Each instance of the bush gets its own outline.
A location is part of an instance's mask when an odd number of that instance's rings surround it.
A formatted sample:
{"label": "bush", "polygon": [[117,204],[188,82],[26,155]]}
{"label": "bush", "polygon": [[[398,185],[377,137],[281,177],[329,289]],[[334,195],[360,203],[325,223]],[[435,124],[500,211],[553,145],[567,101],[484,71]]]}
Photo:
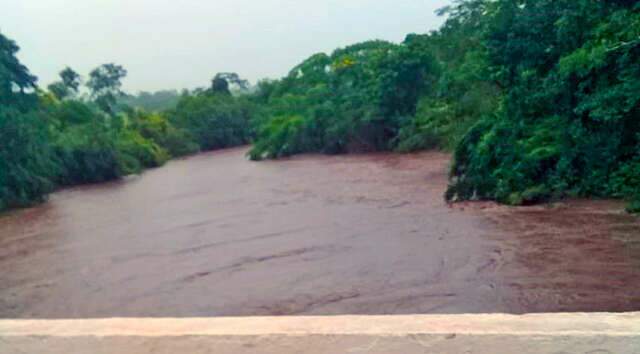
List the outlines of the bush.
{"label": "bush", "polygon": [[306,151],[310,151],[309,147],[305,145],[305,136],[304,132],[305,128],[303,118],[299,116],[293,117],[284,117],[269,120],[268,125],[263,125],[258,135],[257,141],[250,151],[249,155],[252,160],[259,160],[267,158],[278,158],[288,156],[298,152]]}
{"label": "bush", "polygon": [[[63,185],[67,185],[102,182],[118,178],[130,174],[139,173],[145,168],[161,166],[171,157],[168,152],[151,139],[144,137],[142,132],[137,130],[138,127],[130,123],[130,117],[125,114],[113,117],[107,116],[91,106],[79,101],[74,102],[68,101],[49,105],[50,116],[57,119],[54,132],[56,139],[53,144],[61,167],[57,182]],[[73,112],[82,112],[81,117],[68,114],[70,107],[74,107]]]}
{"label": "bush", "polygon": [[169,155],[175,157],[196,153],[199,149],[198,145],[186,130],[177,128],[162,114],[158,113],[150,113],[140,110],[131,110],[128,113],[132,129],[138,132],[143,137],[153,142],[168,152]]}
{"label": "bush", "polygon": [[249,125],[253,108],[248,100],[224,94],[216,94],[206,91],[201,93],[187,94],[182,96],[176,108],[168,112],[169,120],[174,126],[185,131],[192,137],[202,150],[210,150],[236,146],[245,144],[249,142],[251,131]]}
{"label": "bush", "polygon": [[23,112],[0,104],[0,211],[6,208],[27,206],[35,202],[42,201],[54,186],[52,179],[58,168],[52,161],[52,152],[49,143],[49,136],[41,117],[36,111]]}
{"label": "bush", "polygon": [[59,175],[56,180],[59,185],[70,185],[103,182],[121,177],[124,173],[118,160],[118,152],[105,127],[94,123],[84,125],[69,127],[59,134],[54,144],[57,160],[61,166]]}
{"label": "bush", "polygon": [[621,166],[619,170],[614,173],[609,184],[609,191],[611,195],[629,201],[628,210],[631,212],[640,212],[640,156],[639,156]]}
{"label": "bush", "polygon": [[131,130],[125,130],[118,133],[115,139],[115,143],[120,169],[123,174],[129,174],[138,173],[145,168],[157,167],[163,165],[170,157],[168,153],[154,142],[143,137],[139,132]]}

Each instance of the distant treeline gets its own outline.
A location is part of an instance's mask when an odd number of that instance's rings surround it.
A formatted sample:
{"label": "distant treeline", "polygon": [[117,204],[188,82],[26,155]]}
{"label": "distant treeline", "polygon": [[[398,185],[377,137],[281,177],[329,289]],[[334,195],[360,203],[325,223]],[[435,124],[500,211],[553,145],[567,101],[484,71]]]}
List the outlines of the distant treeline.
{"label": "distant treeline", "polygon": [[[142,91],[136,94],[131,94],[125,93],[117,99],[120,104],[153,112],[159,112],[174,108],[176,107],[180,99],[181,93],[176,90],[160,90],[162,91],[150,92]],[[183,91],[184,94],[188,94],[188,91]]]}
{"label": "distant treeline", "polygon": [[278,158],[304,152],[341,153],[388,150],[407,152],[435,148],[453,151],[454,157],[447,200],[489,199],[515,205],[555,200],[570,196],[615,197],[630,200],[630,210],[640,211],[640,4],[627,0],[459,0],[439,12],[448,19],[439,30],[426,34],[411,34],[400,44],[372,40],[310,57],[281,79],[260,81],[254,90],[248,90],[248,83],[233,73],[218,73],[208,88],[182,92],[168,91],[127,95],[120,90],[126,71],[116,64],[106,64],[90,72],[85,81],[69,67],[61,72],[60,79],[45,90],[36,86],[36,79],[16,60],[17,45],[0,34],[0,208],[23,206],[43,199],[55,186],[104,181],[159,165],[174,156],[252,142],[251,159]]}

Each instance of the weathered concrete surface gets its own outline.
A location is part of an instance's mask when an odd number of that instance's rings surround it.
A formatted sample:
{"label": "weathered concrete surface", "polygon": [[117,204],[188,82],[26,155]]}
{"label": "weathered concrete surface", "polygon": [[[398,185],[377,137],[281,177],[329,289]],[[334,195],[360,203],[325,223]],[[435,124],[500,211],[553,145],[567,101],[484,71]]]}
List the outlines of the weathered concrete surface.
{"label": "weathered concrete surface", "polygon": [[57,354],[90,353],[94,354],[199,353],[270,353],[277,354],[300,353],[475,353],[495,354],[500,353],[590,353],[640,353],[640,313],[620,314],[544,314],[519,316],[503,315],[435,315],[393,316],[278,317],[269,317],[174,319],[109,319],[85,320],[0,320],[0,353],[48,353]]}

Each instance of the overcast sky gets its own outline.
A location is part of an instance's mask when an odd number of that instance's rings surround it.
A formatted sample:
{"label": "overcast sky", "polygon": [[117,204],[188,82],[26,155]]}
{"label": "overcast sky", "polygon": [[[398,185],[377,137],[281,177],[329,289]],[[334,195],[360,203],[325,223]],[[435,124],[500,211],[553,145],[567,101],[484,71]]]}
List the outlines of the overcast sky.
{"label": "overcast sky", "polygon": [[0,0],[0,31],[17,42],[21,49],[18,57],[39,79],[40,85],[45,85],[56,79],[58,71],[69,65],[84,76],[93,68],[103,63],[114,62],[122,65],[130,72],[123,85],[128,91],[191,88],[208,85],[210,78],[217,72],[234,71],[253,82],[261,78],[279,78],[291,68],[315,52],[329,52],[337,47],[369,39],[382,39],[400,42],[407,33],[423,33],[438,28],[444,20],[435,15],[434,11],[448,4],[449,0]]}

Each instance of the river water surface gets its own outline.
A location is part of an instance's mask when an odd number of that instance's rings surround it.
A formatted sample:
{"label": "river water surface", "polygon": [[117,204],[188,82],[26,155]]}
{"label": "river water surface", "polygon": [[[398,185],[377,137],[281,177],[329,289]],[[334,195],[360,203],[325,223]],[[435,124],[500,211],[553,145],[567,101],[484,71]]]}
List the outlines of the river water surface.
{"label": "river water surface", "polygon": [[174,162],[139,176],[112,183],[73,188],[54,193],[46,204],[0,216],[0,318],[65,318],[131,316],[154,317],[327,314],[481,313],[490,312],[621,311],[640,310],[640,220],[623,212],[621,203],[606,201],[572,201],[550,206],[510,208],[487,203],[468,203],[449,206],[443,201],[449,155],[431,152],[412,155],[375,154],[330,157],[310,155],[281,161],[247,162],[244,148],[203,154]]}

